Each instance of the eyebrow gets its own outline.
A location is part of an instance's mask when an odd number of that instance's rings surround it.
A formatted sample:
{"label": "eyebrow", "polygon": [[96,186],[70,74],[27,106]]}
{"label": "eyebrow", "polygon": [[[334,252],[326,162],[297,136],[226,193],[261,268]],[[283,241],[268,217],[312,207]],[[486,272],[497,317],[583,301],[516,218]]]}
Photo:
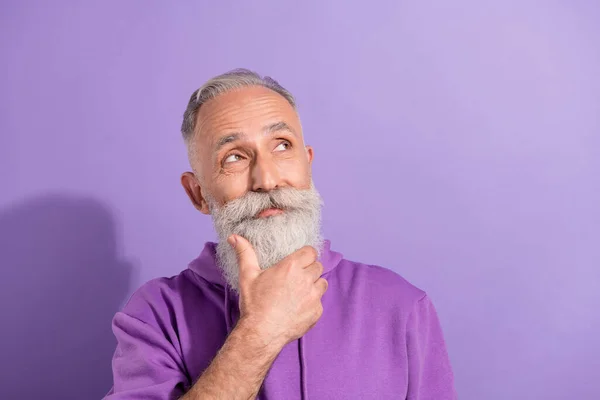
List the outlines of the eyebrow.
{"label": "eyebrow", "polygon": [[215,151],[219,151],[222,147],[229,143],[239,140],[243,137],[247,136],[246,135],[242,133],[232,133],[230,134],[222,137],[218,140],[216,145],[215,147]]}
{"label": "eyebrow", "polygon": [[267,126],[263,129],[266,134],[272,134],[281,131],[288,131],[294,135],[296,136],[297,135],[294,129],[285,122],[281,121],[280,121]]}
{"label": "eyebrow", "polygon": [[[266,126],[263,129],[264,134],[271,135],[283,131],[287,131],[291,133],[296,136],[298,135],[293,128],[285,122],[281,121]],[[215,148],[215,152],[217,152],[224,146],[229,143],[231,143],[241,139],[247,136],[245,133],[239,132],[234,132],[220,138],[217,142]]]}

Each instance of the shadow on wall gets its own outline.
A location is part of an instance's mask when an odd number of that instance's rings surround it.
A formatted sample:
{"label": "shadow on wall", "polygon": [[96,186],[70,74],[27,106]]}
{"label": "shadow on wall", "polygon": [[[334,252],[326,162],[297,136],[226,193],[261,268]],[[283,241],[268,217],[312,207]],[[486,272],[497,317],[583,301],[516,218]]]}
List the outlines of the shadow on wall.
{"label": "shadow on wall", "polygon": [[0,352],[1,374],[0,399],[98,399],[103,397],[112,386],[111,360],[116,344],[111,331],[111,320],[128,292],[132,266],[120,259],[116,242],[114,220],[107,208],[98,202],[87,198],[55,195],[36,198],[7,209],[0,211],[0,261],[3,267],[0,281],[1,315]]}

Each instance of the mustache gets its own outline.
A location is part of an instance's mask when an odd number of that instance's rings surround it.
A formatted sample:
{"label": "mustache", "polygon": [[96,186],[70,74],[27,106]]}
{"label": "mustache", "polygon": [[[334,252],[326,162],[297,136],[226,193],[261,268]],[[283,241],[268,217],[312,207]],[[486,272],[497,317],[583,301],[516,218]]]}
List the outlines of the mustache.
{"label": "mustache", "polygon": [[246,220],[253,219],[257,214],[266,209],[273,208],[278,208],[285,211],[304,210],[302,209],[310,210],[314,203],[314,195],[312,185],[310,189],[303,190],[290,187],[279,188],[266,192],[254,192],[250,191],[241,197],[228,202],[218,210],[214,210],[219,217],[221,223],[230,224],[237,224]]}

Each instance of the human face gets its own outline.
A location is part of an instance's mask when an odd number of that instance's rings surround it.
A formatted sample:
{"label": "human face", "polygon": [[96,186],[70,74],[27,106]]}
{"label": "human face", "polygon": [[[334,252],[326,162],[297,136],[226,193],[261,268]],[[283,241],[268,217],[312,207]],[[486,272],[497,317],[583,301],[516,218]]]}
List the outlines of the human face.
{"label": "human face", "polygon": [[[191,157],[190,161],[196,174],[189,172],[183,173],[182,184],[196,208],[206,214],[210,214],[209,199],[221,206],[232,200],[239,198],[248,192],[267,192],[279,188],[290,187],[298,189],[309,189],[311,184],[311,164],[313,157],[313,151],[311,147],[304,144],[301,125],[297,113],[284,97],[267,88],[257,86],[243,88],[225,93],[207,102],[200,108],[197,118],[196,130],[189,144]],[[265,218],[279,211],[266,210]]]}

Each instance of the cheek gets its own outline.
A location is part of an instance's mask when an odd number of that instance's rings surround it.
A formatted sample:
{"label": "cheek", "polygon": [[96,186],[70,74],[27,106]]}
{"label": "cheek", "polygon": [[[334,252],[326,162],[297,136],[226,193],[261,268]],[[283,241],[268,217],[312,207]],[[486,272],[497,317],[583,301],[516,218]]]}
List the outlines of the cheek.
{"label": "cheek", "polygon": [[213,187],[214,189],[213,193],[215,198],[221,206],[230,201],[243,196],[248,191],[247,178],[240,176],[223,176],[218,179]]}
{"label": "cheek", "polygon": [[282,160],[279,165],[280,176],[291,183],[295,187],[302,188],[310,186],[310,180],[311,174],[310,165],[306,159],[300,158]]}

